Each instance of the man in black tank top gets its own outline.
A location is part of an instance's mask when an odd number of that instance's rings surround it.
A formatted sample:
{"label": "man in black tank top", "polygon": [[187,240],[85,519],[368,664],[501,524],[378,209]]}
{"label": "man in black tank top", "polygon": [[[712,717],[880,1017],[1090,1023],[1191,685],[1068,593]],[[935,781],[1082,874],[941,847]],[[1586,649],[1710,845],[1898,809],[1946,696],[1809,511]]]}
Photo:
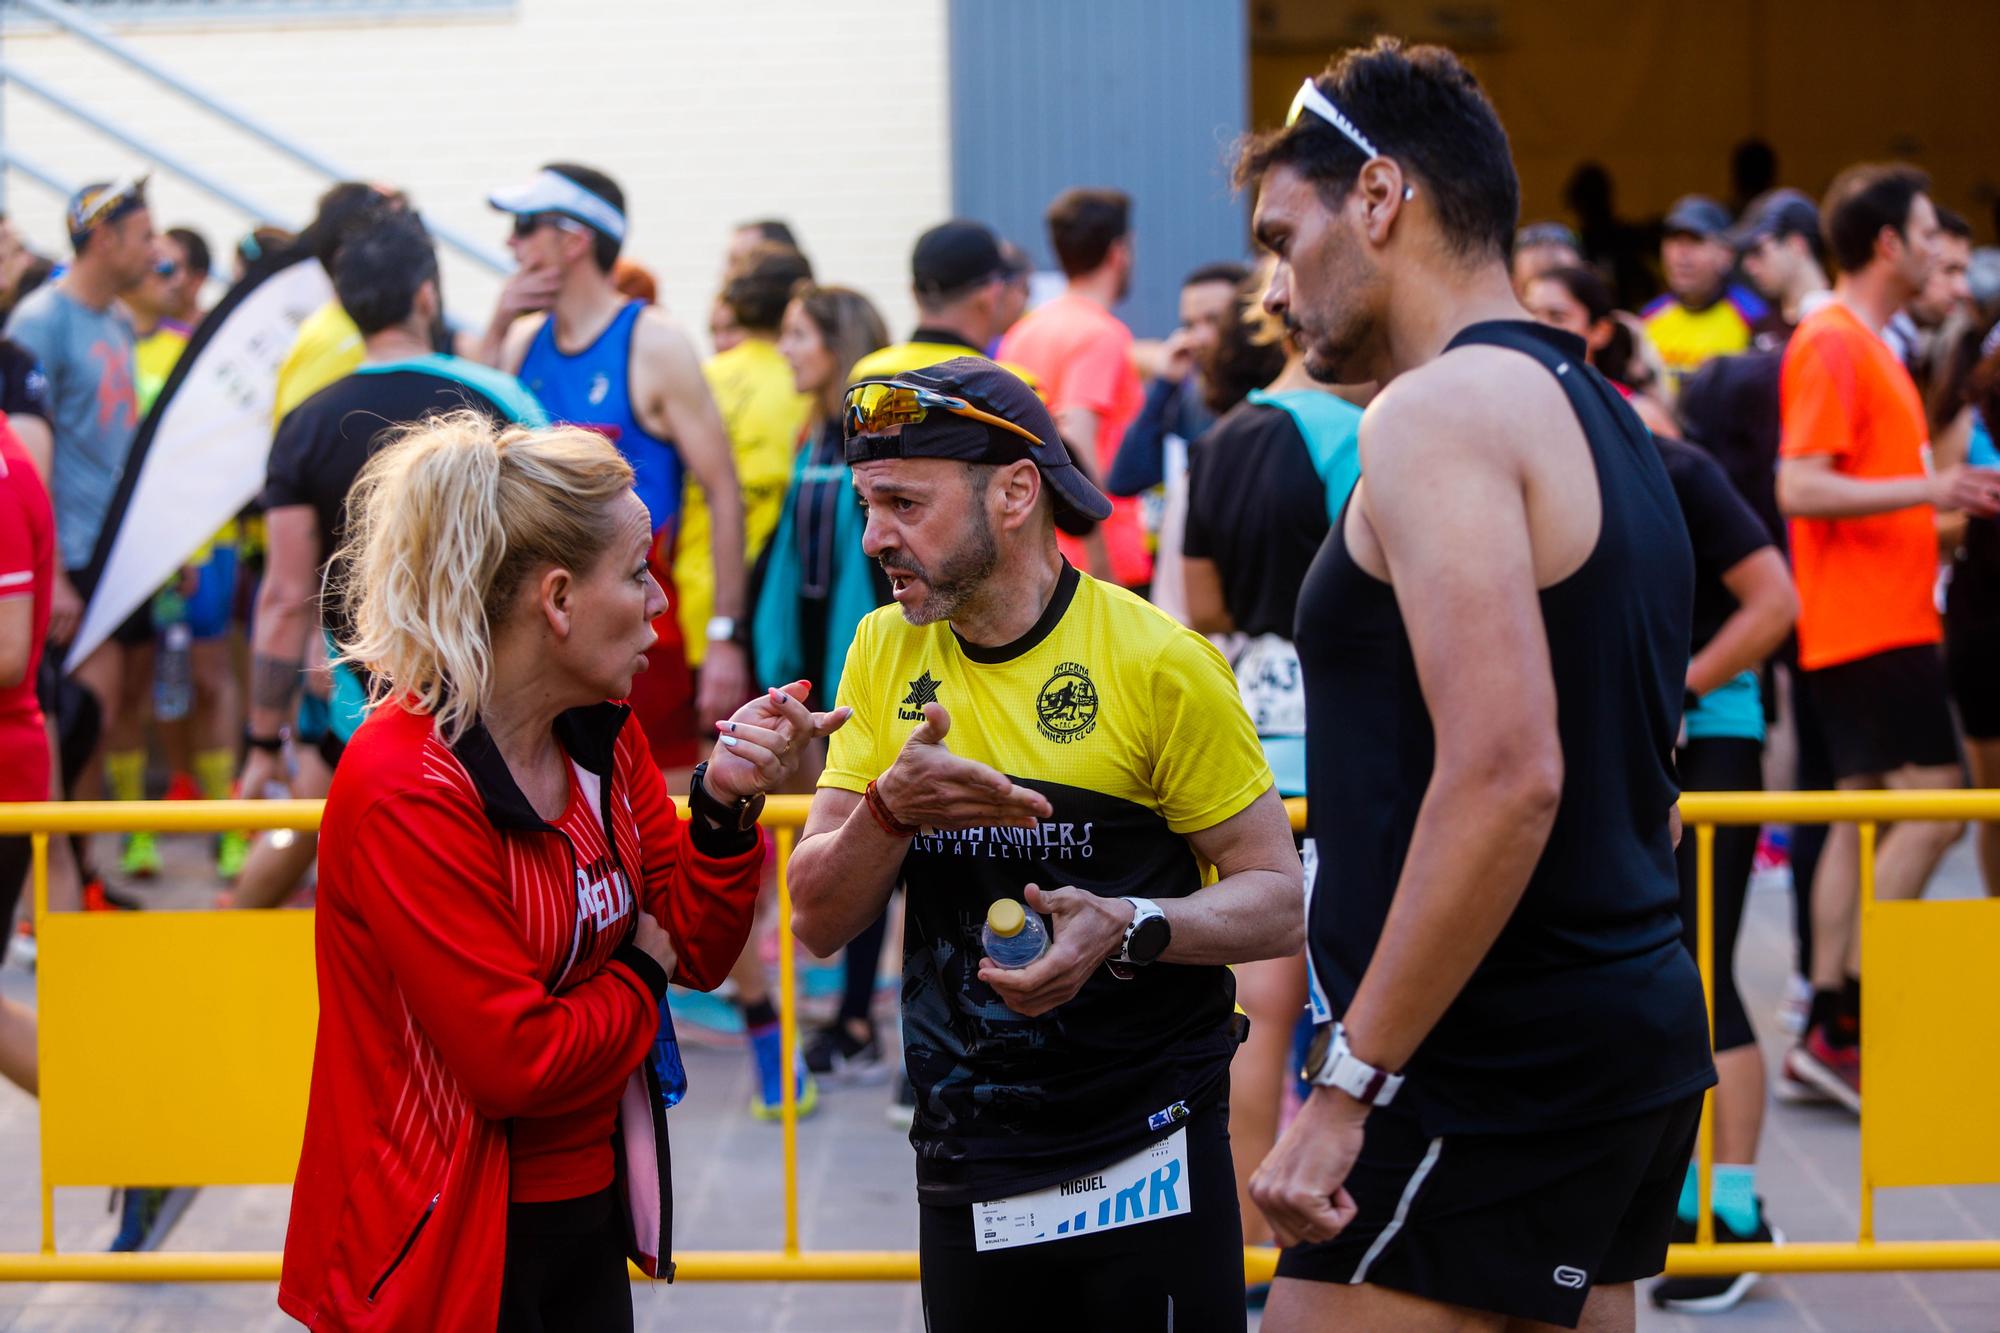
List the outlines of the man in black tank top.
{"label": "man in black tank top", "polygon": [[1318,379],[1385,384],[1361,423],[1362,478],[1302,586],[1295,635],[1306,682],[1310,819],[1308,941],[1322,1030],[1308,1067],[1315,1091],[1252,1182],[1252,1194],[1287,1246],[1264,1321],[1267,1333],[1329,1328],[1506,1328],[1509,1320],[1608,1330],[1634,1327],[1633,1282],[1660,1271],[1703,1092],[1714,1080],[1698,972],[1679,938],[1672,761],[1689,654],[1693,578],[1689,539],[1659,457],[1638,418],[1587,364],[1581,340],[1530,323],[1509,285],[1505,254],[1518,217],[1518,188],[1504,132],[1472,76],[1447,51],[1383,41],[1349,55],[1302,89],[1286,126],[1246,145],[1237,178],[1257,191],[1256,236],[1279,261],[1264,303],[1288,322]]}

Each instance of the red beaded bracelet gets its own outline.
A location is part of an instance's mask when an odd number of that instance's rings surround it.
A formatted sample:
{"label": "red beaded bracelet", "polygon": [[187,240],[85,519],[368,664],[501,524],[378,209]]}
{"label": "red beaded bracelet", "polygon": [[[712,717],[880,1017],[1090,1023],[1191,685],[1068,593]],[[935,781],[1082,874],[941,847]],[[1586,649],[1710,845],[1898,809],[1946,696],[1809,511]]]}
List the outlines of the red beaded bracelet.
{"label": "red beaded bracelet", "polygon": [[921,831],[919,827],[903,824],[890,812],[885,801],[879,793],[876,781],[871,780],[865,789],[864,798],[866,805],[879,827],[891,837],[910,838],[917,836]]}

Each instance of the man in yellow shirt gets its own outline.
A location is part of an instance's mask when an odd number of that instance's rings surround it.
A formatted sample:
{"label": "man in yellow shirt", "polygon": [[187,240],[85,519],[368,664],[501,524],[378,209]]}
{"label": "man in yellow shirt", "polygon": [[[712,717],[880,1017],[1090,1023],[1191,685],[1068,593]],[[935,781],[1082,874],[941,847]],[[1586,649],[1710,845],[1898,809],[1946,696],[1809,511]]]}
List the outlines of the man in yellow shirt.
{"label": "man in yellow shirt", "polygon": [[[1011,322],[1008,292],[1011,270],[991,229],[976,221],[956,219],[931,228],[918,239],[912,257],[913,294],[920,321],[908,341],[880,349],[857,362],[850,375],[851,381],[890,377],[962,355],[983,355]],[[1011,365],[1009,369],[1034,388],[1034,377]]]}
{"label": "man in yellow shirt", "polygon": [[[337,299],[331,299],[304,320],[279,370],[273,420],[276,425],[304,400],[358,368],[363,360],[362,337]],[[384,185],[353,181],[335,184],[320,197],[315,218],[299,239],[311,248],[331,280],[335,258],[342,241],[378,210],[407,208],[407,201],[400,191]]]}
{"label": "man in yellow shirt", "polygon": [[1728,235],[1732,219],[1720,204],[1703,196],[1689,195],[1676,202],[1663,221],[1662,266],[1669,291],[1640,312],[1647,332],[1668,370],[1668,387],[1674,394],[1708,359],[1747,351],[1757,330],[1771,318],[1768,305],[1756,294],[1729,280],[1738,258]]}
{"label": "man in yellow shirt", "polygon": [[[811,265],[798,250],[772,241],[754,246],[725,283],[721,296],[743,337],[705,362],[704,374],[723,421],[735,461],[744,510],[745,568],[752,568],[777,523],[800,437],[810,411],[810,397],[797,391],[791,366],[776,347],[779,325],[795,286],[812,278]],[[708,505],[700,485],[685,481],[673,569],[678,598],[676,614],[683,629],[690,666],[699,667],[705,657],[714,586]]]}

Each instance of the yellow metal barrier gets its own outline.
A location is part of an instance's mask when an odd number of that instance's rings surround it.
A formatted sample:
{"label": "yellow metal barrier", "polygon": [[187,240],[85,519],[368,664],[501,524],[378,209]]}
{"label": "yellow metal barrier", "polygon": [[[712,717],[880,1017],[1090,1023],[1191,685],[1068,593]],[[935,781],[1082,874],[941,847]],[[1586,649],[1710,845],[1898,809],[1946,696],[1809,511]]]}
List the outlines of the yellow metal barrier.
{"label": "yellow metal barrier", "polygon": [[[32,837],[42,1069],[42,1232],[40,1253],[0,1253],[0,1281],[275,1281],[281,1258],[273,1253],[60,1254],[54,1249],[52,1191],[57,1185],[289,1183],[296,1163],[317,1013],[310,912],[48,913],[46,908],[48,835],[149,829],[176,833],[317,828],[319,801],[240,802],[0,804],[0,833]],[[1696,1244],[1672,1249],[1667,1271],[1678,1274],[2000,1268],[2000,1241],[1876,1241],[1872,1231],[1876,1187],[2000,1183],[2000,1142],[1987,1131],[1990,1108],[2000,1101],[2000,1066],[1957,1058],[1926,1015],[1994,1004],[1983,971],[2000,950],[2000,902],[1873,903],[1873,851],[1878,823],[1906,820],[2000,820],[2000,792],[1686,794],[1680,808],[1700,853],[1698,945],[1705,965],[1713,949],[1712,852],[1717,824],[1860,822],[1863,850],[1862,937],[1872,980],[1865,999],[1873,1088],[1861,1126],[1861,1229],[1856,1241],[1718,1246],[1705,1219]],[[802,1251],[799,1241],[796,1089],[785,1080],[782,1111],[785,1186],[782,1248],[777,1251],[691,1251],[676,1255],[683,1281],[915,1281],[918,1256],[908,1251]],[[790,920],[787,860],[811,798],[785,795],[770,799],[763,817],[776,836],[779,920]],[[783,1065],[797,1059],[795,941],[779,931]],[[1710,1095],[1698,1147],[1704,1220],[1713,1160]],[[1246,1276],[1266,1281],[1275,1269],[1276,1250],[1247,1249]],[[1303,826],[1304,802],[1290,801],[1293,825]],[[207,1048],[204,1060],[187,1058],[192,1038]],[[117,1059],[102,1058],[106,1040],[118,1042]]]}

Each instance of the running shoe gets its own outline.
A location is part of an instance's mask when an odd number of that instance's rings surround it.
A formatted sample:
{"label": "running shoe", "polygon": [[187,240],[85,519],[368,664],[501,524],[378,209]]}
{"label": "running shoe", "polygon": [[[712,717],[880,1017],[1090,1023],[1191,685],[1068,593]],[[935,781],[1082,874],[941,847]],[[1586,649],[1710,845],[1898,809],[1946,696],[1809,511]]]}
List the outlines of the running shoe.
{"label": "running shoe", "polygon": [[1861,1053],[1859,1044],[1836,1046],[1827,1041],[1823,1029],[1816,1027],[1807,1032],[1802,1041],[1788,1052],[1783,1063],[1783,1074],[1786,1079],[1809,1086],[1858,1115],[1861,1108]]}
{"label": "running shoe", "polygon": [[[749,1032],[749,1042],[758,1085],[750,1104],[750,1115],[761,1121],[776,1121],[782,1119],[781,1046],[781,1027],[776,1024]],[[798,1117],[802,1119],[811,1114],[817,1107],[817,1083],[802,1065],[795,1070],[795,1094]]]}
{"label": "running shoe", "polygon": [[233,882],[241,875],[249,850],[250,844],[248,835],[240,831],[227,831],[217,837],[215,864],[218,876],[226,882]]}
{"label": "running shoe", "polygon": [[886,1110],[887,1119],[896,1128],[906,1133],[911,1130],[916,1110],[916,1096],[913,1085],[905,1073],[899,1077],[896,1095]]}
{"label": "running shoe", "polygon": [[81,894],[83,909],[90,912],[128,911],[139,909],[139,904],[130,897],[112,892],[101,877],[93,876],[82,885]]}
{"label": "running shoe", "polygon": [[111,1252],[143,1252],[157,1249],[181,1218],[197,1192],[191,1187],[169,1188],[127,1188],[119,1192],[120,1227],[109,1248]]}
{"label": "running shoe", "polygon": [[190,801],[202,799],[202,794],[193,776],[183,772],[176,772],[171,777],[164,793],[164,799],[170,801]]}
{"label": "running shoe", "polygon": [[[1659,1310],[1690,1314],[1721,1313],[1734,1308],[1757,1282],[1761,1275],[1753,1271],[1730,1275],[1667,1277],[1655,1284],[1650,1291],[1650,1301]],[[1761,1198],[1757,1226],[1749,1234],[1737,1234],[1720,1216],[1714,1217],[1714,1233],[1717,1244],[1765,1243],[1783,1245],[1786,1237],[1764,1217]],[[1674,1244],[1692,1244],[1695,1240],[1695,1225],[1675,1218],[1671,1240]]]}
{"label": "running shoe", "polygon": [[8,957],[30,972],[35,970],[37,955],[37,940],[31,920],[22,920],[18,925]]}
{"label": "running shoe", "polygon": [[816,1031],[805,1047],[804,1056],[807,1069],[816,1076],[846,1083],[867,1084],[878,1081],[888,1074],[888,1065],[883,1055],[877,1033],[871,1023],[867,1039],[856,1038],[844,1022],[837,1020]]}
{"label": "running shoe", "polygon": [[163,869],[163,861],[157,845],[156,836],[150,832],[134,832],[127,839],[121,856],[120,871],[126,878],[147,879],[156,877]]}
{"label": "running shoe", "polygon": [[1782,827],[1765,826],[1762,830],[1754,855],[1749,887],[1752,892],[1771,890],[1789,891],[1792,884],[1792,870],[1789,857],[1789,831]]}

